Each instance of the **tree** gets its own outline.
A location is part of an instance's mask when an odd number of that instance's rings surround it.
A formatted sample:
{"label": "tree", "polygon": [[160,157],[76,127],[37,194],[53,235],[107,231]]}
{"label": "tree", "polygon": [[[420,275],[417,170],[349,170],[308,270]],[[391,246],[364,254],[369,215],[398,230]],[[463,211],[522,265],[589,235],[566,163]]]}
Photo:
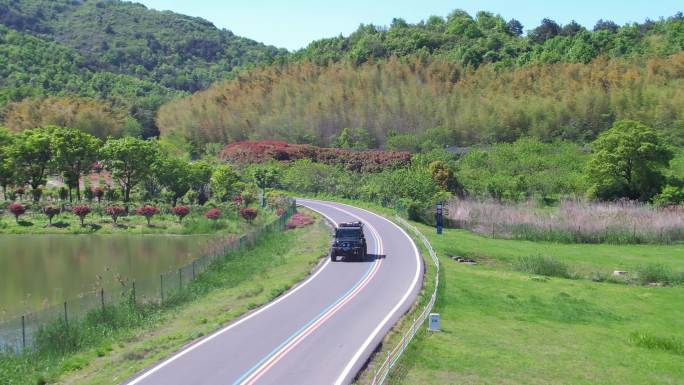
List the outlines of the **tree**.
{"label": "tree", "polygon": [[154,206],[150,205],[146,205],[144,206],[136,209],[136,213],[141,216],[144,216],[146,219],[148,227],[151,226],[151,218],[159,212],[158,208]]}
{"label": "tree", "polygon": [[58,215],[61,211],[59,207],[52,205],[47,205],[49,206],[44,207],[42,211],[48,218],[49,223],[48,226],[52,226],[52,220],[54,216]]}
{"label": "tree", "polygon": [[7,187],[13,183],[15,178],[14,167],[14,163],[10,152],[14,139],[7,129],[0,127],[0,186],[2,189],[4,199],[7,199]]}
{"label": "tree", "polygon": [[215,168],[211,177],[210,186],[213,194],[220,200],[224,202],[230,199],[236,193],[236,183],[239,182],[239,176],[230,165],[220,165]]}
{"label": "tree", "polygon": [[574,20],[571,21],[571,22],[563,26],[561,33],[562,36],[567,36],[572,37],[584,30],[584,28]]}
{"label": "tree", "polygon": [[115,206],[110,206],[106,208],[106,212],[112,219],[115,225],[117,224],[117,219],[121,216],[126,212],[125,208],[119,205],[113,205]]}
{"label": "tree", "polygon": [[79,217],[81,227],[85,227],[84,221],[86,216],[90,214],[92,210],[89,206],[85,205],[79,205],[72,208],[72,213],[77,216]]}
{"label": "tree", "polygon": [[331,145],[334,147],[358,150],[364,150],[370,148],[375,144],[369,132],[362,128],[344,128],[338,136],[333,138]]}
{"label": "tree", "polygon": [[262,198],[261,205],[263,208],[264,204],[265,192],[266,188],[272,187],[278,180],[280,176],[279,170],[275,166],[271,165],[260,165],[254,169],[252,175],[254,180],[256,184],[262,191]]}
{"label": "tree", "polygon": [[431,175],[434,182],[444,191],[454,192],[458,188],[457,184],[456,179],[453,172],[445,161],[437,160],[429,163],[428,169]]}
{"label": "tree", "polygon": [[177,216],[179,220],[179,223],[182,223],[183,218],[187,216],[190,212],[190,208],[188,206],[181,205],[177,206],[176,206],[171,209],[173,215]]}
{"label": "tree", "polygon": [[189,163],[182,159],[166,157],[160,157],[153,166],[153,172],[156,179],[167,191],[171,193],[172,201],[172,205],[176,206],[178,200],[186,194],[191,188],[192,177]]}
{"label": "tree", "polygon": [[221,214],[221,210],[217,208],[211,208],[205,213],[205,217],[215,222],[216,221],[220,218]]}
{"label": "tree", "polygon": [[554,21],[550,19],[546,18],[542,20],[541,25],[533,30],[529,32],[529,37],[531,41],[537,44],[542,44],[546,41],[554,37],[559,35],[561,31],[561,27]]}
{"label": "tree", "polygon": [[52,142],[55,166],[64,176],[65,184],[68,186],[70,198],[72,189],[76,189],[77,200],[81,201],[81,196],[79,184],[80,178],[88,172],[97,159],[98,151],[102,144],[100,140],[89,134],[73,128],[55,128],[52,134]]}
{"label": "tree", "polygon": [[208,190],[213,170],[212,165],[204,161],[198,161],[190,165],[190,183],[191,187],[197,194],[197,199],[200,205],[203,205],[208,199]]}
{"label": "tree", "polygon": [[47,173],[52,165],[53,158],[52,134],[54,127],[48,127],[23,131],[16,136],[16,139],[11,147],[9,152],[15,164],[16,178],[20,184],[27,183],[32,187],[33,198],[36,202],[40,200],[41,191],[39,187],[45,184]]}
{"label": "tree", "polygon": [[240,209],[240,214],[247,222],[252,223],[255,218],[257,217],[258,213],[257,209],[253,208],[244,208]]}
{"label": "tree", "polygon": [[521,36],[523,33],[523,28],[524,28],[521,22],[516,19],[511,19],[506,25],[508,33],[513,36]]}
{"label": "tree", "polygon": [[593,28],[594,32],[605,30],[615,34],[619,28],[619,27],[615,22],[608,20],[599,19]]}
{"label": "tree", "polygon": [[590,196],[601,199],[629,198],[645,201],[650,199],[660,191],[665,179],[662,173],[662,169],[668,167],[670,161],[674,155],[658,133],[653,129],[635,121],[625,120],[614,123],[612,128],[600,135],[592,144],[593,154],[586,167],[586,177],[590,187],[589,192]]}
{"label": "tree", "polygon": [[26,210],[26,207],[20,203],[13,203],[8,206],[8,211],[14,215],[15,216],[15,220],[18,224],[19,222],[19,217],[24,214],[25,214]]}
{"label": "tree", "polygon": [[131,189],[142,181],[150,174],[152,166],[158,158],[158,150],[155,142],[132,137],[126,137],[119,139],[109,139],[101,149],[100,154],[105,163],[105,167],[110,170],[115,178],[117,178],[122,188],[124,196],[124,202],[129,202]]}

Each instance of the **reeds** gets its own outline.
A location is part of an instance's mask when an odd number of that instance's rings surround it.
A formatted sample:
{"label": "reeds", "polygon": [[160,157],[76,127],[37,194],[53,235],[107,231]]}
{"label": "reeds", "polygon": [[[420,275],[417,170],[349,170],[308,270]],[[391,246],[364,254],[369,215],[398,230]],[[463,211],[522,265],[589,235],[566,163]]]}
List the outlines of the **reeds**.
{"label": "reeds", "polygon": [[532,201],[521,204],[505,204],[494,201],[454,200],[447,205],[447,226],[468,229],[477,233],[499,238],[570,243],[612,243],[616,244],[669,243],[684,240],[684,206],[678,206],[663,208],[631,201],[622,201],[606,203],[592,203],[575,200],[563,200],[558,207],[540,207]]}

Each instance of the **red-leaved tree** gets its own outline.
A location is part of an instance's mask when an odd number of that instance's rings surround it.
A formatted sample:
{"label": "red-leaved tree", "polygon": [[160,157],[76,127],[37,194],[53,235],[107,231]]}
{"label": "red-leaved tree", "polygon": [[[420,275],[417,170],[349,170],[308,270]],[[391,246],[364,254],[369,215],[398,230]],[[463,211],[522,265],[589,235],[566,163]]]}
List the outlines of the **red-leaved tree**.
{"label": "red-leaved tree", "polygon": [[12,213],[15,217],[15,220],[18,224],[19,218],[21,215],[25,214],[26,210],[26,207],[20,203],[13,203],[8,206],[8,211]]}
{"label": "red-leaved tree", "polygon": [[250,223],[256,218],[258,213],[256,208],[243,208],[241,209],[240,210],[240,214],[244,219]]}
{"label": "red-leaved tree", "polygon": [[159,211],[157,207],[150,205],[145,205],[145,206],[136,209],[137,214],[145,217],[147,221],[147,226],[151,226],[150,222],[153,216],[157,214]]}
{"label": "red-leaved tree", "polygon": [[61,210],[60,209],[59,207],[52,205],[47,205],[49,206],[45,206],[42,210],[43,212],[48,218],[49,223],[48,226],[51,226],[53,217],[59,214]]}
{"label": "red-leaved tree", "polygon": [[182,220],[190,213],[190,209],[188,206],[180,205],[179,206],[173,207],[171,211],[173,215],[177,216],[179,220],[179,223],[182,223]]}
{"label": "red-leaved tree", "polygon": [[205,217],[208,219],[215,221],[219,219],[221,215],[221,210],[217,208],[214,208],[210,209],[206,212]]}
{"label": "red-leaved tree", "polygon": [[72,208],[72,213],[75,215],[79,217],[81,226],[82,226],[83,228],[84,224],[85,217],[91,213],[91,208],[87,205],[79,205]]}
{"label": "red-leaved tree", "polygon": [[92,188],[93,197],[94,195],[99,203],[101,203],[101,201],[105,193],[105,190],[101,187],[96,187]]}
{"label": "red-leaved tree", "polygon": [[117,224],[117,221],[120,216],[124,215],[125,211],[125,207],[118,205],[113,205],[115,206],[110,206],[106,208],[106,214],[109,215],[112,219],[115,225]]}

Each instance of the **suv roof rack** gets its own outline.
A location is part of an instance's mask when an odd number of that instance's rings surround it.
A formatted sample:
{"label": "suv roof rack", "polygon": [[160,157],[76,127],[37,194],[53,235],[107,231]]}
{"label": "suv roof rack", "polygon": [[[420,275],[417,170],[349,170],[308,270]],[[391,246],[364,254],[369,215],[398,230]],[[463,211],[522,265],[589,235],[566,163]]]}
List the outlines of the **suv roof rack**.
{"label": "suv roof rack", "polygon": [[363,223],[359,221],[354,221],[356,222],[344,222],[339,224],[339,227],[363,227]]}

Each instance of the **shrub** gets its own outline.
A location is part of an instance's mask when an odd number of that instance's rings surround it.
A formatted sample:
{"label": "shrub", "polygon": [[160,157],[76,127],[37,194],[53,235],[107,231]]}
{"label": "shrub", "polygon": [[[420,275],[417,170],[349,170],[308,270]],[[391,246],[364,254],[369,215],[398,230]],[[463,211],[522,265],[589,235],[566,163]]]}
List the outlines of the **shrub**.
{"label": "shrub", "polygon": [[90,207],[86,205],[79,205],[72,208],[72,213],[75,215],[79,217],[81,226],[83,227],[85,218],[92,211]]}
{"label": "shrub", "polygon": [[286,210],[282,208],[278,208],[276,211],[276,215],[279,217],[283,216],[286,212]]}
{"label": "shrub", "polygon": [[221,210],[217,208],[211,208],[213,209],[209,209],[205,214],[205,217],[208,219],[215,221],[219,219],[221,215]]}
{"label": "shrub", "polygon": [[190,212],[190,208],[188,206],[180,205],[179,206],[173,207],[171,210],[172,214],[178,217],[179,221],[179,223],[182,223],[183,218],[187,216]]}
{"label": "shrub", "polygon": [[113,205],[115,206],[110,206],[106,208],[106,212],[112,219],[115,225],[117,224],[117,221],[119,217],[123,215],[126,211],[124,207],[117,205]]}
{"label": "shrub", "polygon": [[12,213],[15,217],[15,220],[18,224],[19,218],[20,216],[25,214],[26,210],[26,207],[20,203],[13,203],[8,206],[8,211]]}
{"label": "shrub", "polygon": [[253,208],[244,208],[240,209],[240,214],[247,222],[252,223],[252,221],[256,218],[258,214],[257,209]]}
{"label": "shrub", "polygon": [[551,257],[545,256],[529,256],[525,257],[521,257],[516,261],[515,266],[516,270],[532,274],[565,278],[570,278],[571,276],[567,265],[562,262],[558,261]]}
{"label": "shrub", "polygon": [[665,265],[656,263],[651,263],[644,265],[638,266],[636,270],[639,282],[643,284],[654,284],[654,283],[667,285],[684,283],[684,275],[682,274],[677,275],[671,268]]}
{"label": "shrub", "polygon": [[53,217],[59,214],[61,210],[60,209],[59,207],[53,205],[49,205],[49,206],[44,207],[42,211],[48,218],[49,222],[49,226],[51,226]]}
{"label": "shrub", "polygon": [[292,217],[287,224],[287,229],[293,229],[303,227],[310,225],[314,223],[314,219],[308,215],[299,213],[295,213]]}
{"label": "shrub", "polygon": [[149,226],[151,226],[151,218],[159,212],[158,208],[152,205],[145,205],[145,206],[137,208],[136,211],[137,215],[144,216],[146,219],[148,227]]}

